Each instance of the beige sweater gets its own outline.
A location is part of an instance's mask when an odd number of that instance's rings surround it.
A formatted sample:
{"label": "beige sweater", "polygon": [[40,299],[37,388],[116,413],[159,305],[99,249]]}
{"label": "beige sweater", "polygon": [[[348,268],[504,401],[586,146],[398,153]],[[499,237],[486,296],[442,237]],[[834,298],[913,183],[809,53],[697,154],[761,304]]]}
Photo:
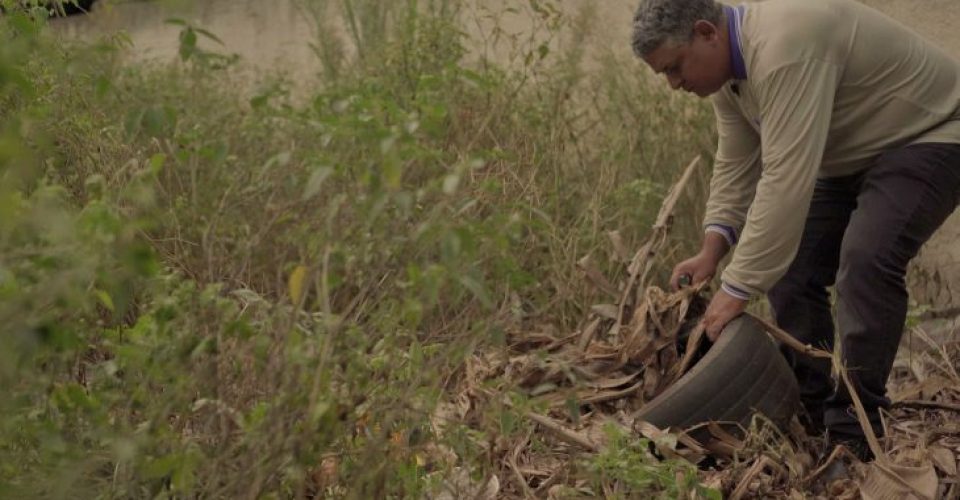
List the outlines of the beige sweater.
{"label": "beige sweater", "polygon": [[767,292],[786,271],[796,253],[817,177],[842,176],[870,168],[873,160],[884,151],[911,143],[932,142],[960,143],[960,63],[901,24],[853,0],[770,0],[741,7],[742,16],[737,16],[738,37],[747,79],[735,80],[713,96],[720,137],[704,225],[726,225],[740,235],[732,260],[721,276],[724,284],[753,295]]}

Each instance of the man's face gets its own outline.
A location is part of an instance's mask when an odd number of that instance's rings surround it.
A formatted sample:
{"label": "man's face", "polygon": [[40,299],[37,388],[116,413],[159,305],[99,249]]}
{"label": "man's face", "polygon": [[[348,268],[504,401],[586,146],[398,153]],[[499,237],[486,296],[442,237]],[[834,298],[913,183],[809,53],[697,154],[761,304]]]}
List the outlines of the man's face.
{"label": "man's face", "polygon": [[657,73],[664,74],[672,88],[685,90],[701,97],[709,96],[721,88],[732,76],[728,42],[718,28],[706,21],[697,21],[692,39],[688,42],[677,44],[668,41],[642,58]]}

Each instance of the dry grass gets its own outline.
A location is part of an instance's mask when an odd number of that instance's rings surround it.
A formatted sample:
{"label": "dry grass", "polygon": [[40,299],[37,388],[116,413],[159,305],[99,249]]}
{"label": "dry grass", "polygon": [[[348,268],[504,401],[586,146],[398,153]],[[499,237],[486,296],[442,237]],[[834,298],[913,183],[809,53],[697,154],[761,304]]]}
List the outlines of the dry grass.
{"label": "dry grass", "polygon": [[[711,495],[704,483],[730,494],[738,484],[745,495],[805,491],[816,464],[802,437],[765,430],[725,444],[724,473],[701,473],[683,458],[701,454],[696,445],[627,420],[605,425],[663,389],[683,371],[673,339],[696,300],[692,292],[669,294],[654,289],[679,251],[696,244],[707,169],[691,170],[685,189],[668,189],[693,154],[710,155],[712,117],[708,106],[671,95],[618,55],[602,53],[591,72],[579,71],[585,57],[579,42],[590,25],[552,13],[530,12],[546,30],[572,30],[541,52],[537,44],[517,44],[519,68],[468,59],[455,2],[390,3],[389,11],[369,13],[374,2],[358,2],[352,43],[367,44],[361,60],[328,45],[326,83],[303,102],[293,100],[281,81],[252,96],[234,81],[228,60],[197,51],[171,66],[120,66],[116,44],[57,47],[36,30],[0,19],[0,174],[0,382],[7,391],[0,401],[0,497],[420,497],[447,487],[506,496],[557,495]],[[675,456],[662,463],[650,456],[638,434]],[[590,414],[570,411],[579,400],[599,409]],[[935,450],[952,446],[949,436],[939,436]],[[940,418],[927,407],[918,415]]]}

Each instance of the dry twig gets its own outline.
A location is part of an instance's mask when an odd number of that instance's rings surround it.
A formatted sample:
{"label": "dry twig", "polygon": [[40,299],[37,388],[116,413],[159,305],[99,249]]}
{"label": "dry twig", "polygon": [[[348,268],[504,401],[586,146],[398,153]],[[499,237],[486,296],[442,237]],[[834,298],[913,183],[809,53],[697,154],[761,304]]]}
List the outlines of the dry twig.
{"label": "dry twig", "polygon": [[517,464],[518,457],[521,451],[529,441],[530,437],[529,433],[523,440],[519,441],[506,461],[508,466],[513,473],[518,487],[525,498],[535,498],[536,496],[534,492],[530,487],[525,477],[520,470]]}
{"label": "dry twig", "polygon": [[638,281],[642,271],[645,276],[650,264],[650,259],[662,245],[668,229],[670,217],[680,196],[700,161],[700,156],[696,156],[686,168],[681,178],[672,188],[662,205],[656,221],[653,227],[653,233],[648,240],[634,256],[628,269],[629,277],[620,299],[619,312],[616,328],[622,325],[624,318],[624,310],[630,302],[630,296],[634,291],[634,286]]}
{"label": "dry twig", "polygon": [[769,321],[752,313],[747,312],[746,315],[751,317],[764,327],[768,333],[776,339],[791,348],[803,354],[813,357],[829,359],[833,357],[830,352],[802,343],[787,332],[781,329]]}
{"label": "dry twig", "polygon": [[525,416],[540,425],[547,430],[563,441],[580,447],[592,452],[596,452],[600,451],[600,447],[588,438],[564,426],[558,422],[548,417],[532,412],[526,412]]}
{"label": "dry twig", "polygon": [[918,407],[925,408],[940,409],[960,412],[960,404],[933,401],[919,400],[904,400],[902,401],[894,402],[893,405],[900,407]]}

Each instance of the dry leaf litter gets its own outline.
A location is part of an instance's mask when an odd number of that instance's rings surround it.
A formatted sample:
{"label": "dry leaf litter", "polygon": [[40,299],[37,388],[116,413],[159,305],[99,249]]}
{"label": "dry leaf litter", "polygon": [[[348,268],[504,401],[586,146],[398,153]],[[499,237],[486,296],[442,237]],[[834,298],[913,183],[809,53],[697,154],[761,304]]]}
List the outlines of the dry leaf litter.
{"label": "dry leaf litter", "polygon": [[[502,438],[486,445],[500,468],[480,482],[460,467],[444,473],[443,487],[429,498],[556,498],[574,495],[623,495],[614,484],[599,492],[574,472],[579,462],[605,448],[611,427],[654,444],[647,458],[685,460],[697,465],[699,484],[722,491],[724,498],[756,498],[927,499],[960,497],[957,460],[960,455],[960,340],[955,327],[941,328],[942,338],[934,341],[921,327],[908,332],[889,385],[894,406],[885,416],[886,437],[869,439],[877,460],[865,465],[842,447],[827,451],[822,436],[808,436],[796,419],[782,431],[758,418],[753,426],[736,435],[717,425],[706,424],[714,439],[708,449],[678,429],[658,429],[635,418],[637,410],[677,380],[694,362],[701,331],[695,328],[707,302],[698,286],[669,293],[647,282],[656,256],[665,244],[674,206],[698,163],[693,161],[667,196],[648,240],[629,261],[626,281],[617,288],[586,258],[578,263],[586,278],[599,289],[617,297],[616,303],[593,306],[583,328],[564,336],[549,332],[510,334],[508,351],[480,353],[469,359],[452,400],[440,406],[434,418],[434,432],[442,433],[449,422],[476,422],[486,407],[512,404],[502,396],[510,390],[524,392],[538,411],[522,410],[528,432],[515,439]],[[457,457],[450,450],[436,449],[434,459],[454,465]],[[790,341],[769,322],[762,322],[778,341]],[[830,356],[794,342],[787,345],[816,355]],[[703,490],[691,489],[681,496],[700,499]],[[612,232],[611,242],[622,256],[620,237]]]}

